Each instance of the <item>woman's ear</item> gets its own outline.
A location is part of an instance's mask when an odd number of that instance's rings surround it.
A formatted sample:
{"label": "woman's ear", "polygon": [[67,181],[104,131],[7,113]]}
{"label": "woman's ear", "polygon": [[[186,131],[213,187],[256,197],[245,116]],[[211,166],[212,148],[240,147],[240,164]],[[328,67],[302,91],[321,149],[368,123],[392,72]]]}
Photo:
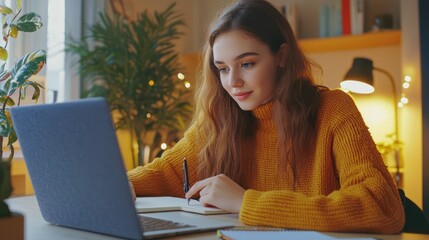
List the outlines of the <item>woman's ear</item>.
{"label": "woman's ear", "polygon": [[286,66],[286,58],[288,47],[288,46],[286,43],[282,43],[280,46],[278,53],[278,61],[279,67],[283,68],[284,67]]}

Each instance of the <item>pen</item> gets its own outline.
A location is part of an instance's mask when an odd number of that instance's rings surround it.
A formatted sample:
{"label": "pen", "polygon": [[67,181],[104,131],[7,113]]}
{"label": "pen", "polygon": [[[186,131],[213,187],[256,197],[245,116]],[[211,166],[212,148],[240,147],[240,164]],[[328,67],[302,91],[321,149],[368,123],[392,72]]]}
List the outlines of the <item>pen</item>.
{"label": "pen", "polygon": [[[189,185],[188,172],[187,161],[185,157],[183,160],[183,172],[184,182],[183,187],[185,194],[189,191]],[[189,206],[189,202],[190,200],[188,197],[187,199],[187,203]]]}

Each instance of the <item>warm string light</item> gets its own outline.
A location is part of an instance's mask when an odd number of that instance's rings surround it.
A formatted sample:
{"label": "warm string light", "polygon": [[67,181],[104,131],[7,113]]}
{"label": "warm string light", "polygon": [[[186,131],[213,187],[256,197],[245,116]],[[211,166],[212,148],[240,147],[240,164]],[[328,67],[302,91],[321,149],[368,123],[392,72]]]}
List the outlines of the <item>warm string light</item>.
{"label": "warm string light", "polygon": [[409,99],[407,97],[405,92],[403,91],[410,87],[410,83],[412,80],[411,76],[409,75],[405,75],[404,78],[404,80],[402,84],[402,88],[400,100],[399,99],[398,106],[399,108],[403,108],[407,103],[408,105]]}
{"label": "warm string light", "polygon": [[182,73],[178,73],[177,76],[179,80],[184,80],[185,79],[185,75]]}
{"label": "warm string light", "polygon": [[164,143],[166,142],[161,143],[160,147],[162,150],[166,150],[168,148],[174,147],[176,143],[176,140],[175,142],[174,140],[169,143],[171,144]]}
{"label": "warm string light", "polygon": [[[183,81],[185,79],[185,75],[183,73],[179,73],[178,72],[177,77],[180,81]],[[191,86],[190,82],[188,81],[184,81],[183,83],[185,87],[185,88],[189,89]],[[152,79],[151,78],[148,82],[148,84],[151,88],[152,87],[155,85],[155,81]],[[147,113],[146,116],[148,119],[152,117],[152,114],[151,113]]]}
{"label": "warm string light", "polygon": [[[177,76],[179,80],[183,81],[185,79],[185,75],[182,73],[178,73]],[[192,86],[191,85],[189,81],[185,81],[183,82],[185,87],[185,88],[189,88],[188,89]]]}
{"label": "warm string light", "polygon": [[161,146],[160,146],[162,150],[166,150],[167,148],[167,144],[166,143],[162,143]]}
{"label": "warm string light", "polygon": [[[178,73],[177,76],[177,78],[181,81],[183,81],[183,83],[185,87],[185,88],[189,89],[191,86],[190,82],[184,79],[187,77],[182,73]],[[165,150],[170,147],[173,147],[176,143],[177,142],[173,141],[169,143],[171,144],[169,145],[166,143],[161,143],[160,148],[163,150]]]}

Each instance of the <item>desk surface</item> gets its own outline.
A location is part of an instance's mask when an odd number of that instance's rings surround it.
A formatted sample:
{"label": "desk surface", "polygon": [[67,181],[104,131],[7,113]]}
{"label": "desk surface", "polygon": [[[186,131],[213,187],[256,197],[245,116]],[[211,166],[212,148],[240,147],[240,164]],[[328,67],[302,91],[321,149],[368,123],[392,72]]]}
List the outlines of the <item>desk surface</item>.
{"label": "desk surface", "polygon": [[[74,229],[57,226],[48,223],[43,219],[36,200],[35,196],[27,196],[25,197],[20,197],[8,199],[6,201],[11,209],[13,211],[21,213],[25,216],[25,239],[31,240],[58,239],[92,239],[96,240],[100,239],[119,239],[95,233],[87,232]],[[384,240],[429,240],[429,235],[414,234],[388,235],[362,234],[340,233],[325,233],[328,235],[336,237],[373,237]],[[213,239],[218,239],[216,236],[216,232],[208,232],[206,233],[186,235],[181,237],[167,238],[170,239]],[[225,215],[209,216],[222,220],[236,223],[236,225],[241,225],[238,220],[237,215],[233,214],[229,214]],[[171,214],[175,214],[175,212],[171,212]]]}

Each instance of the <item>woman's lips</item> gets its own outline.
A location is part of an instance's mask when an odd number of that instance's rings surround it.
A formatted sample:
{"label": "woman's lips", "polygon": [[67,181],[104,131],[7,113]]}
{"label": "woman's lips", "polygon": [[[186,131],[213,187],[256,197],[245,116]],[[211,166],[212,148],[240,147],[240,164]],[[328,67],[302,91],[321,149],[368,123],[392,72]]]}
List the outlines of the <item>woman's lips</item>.
{"label": "woman's lips", "polygon": [[251,95],[252,91],[248,91],[250,92],[245,92],[235,93],[234,95],[237,100],[242,101],[249,97]]}

